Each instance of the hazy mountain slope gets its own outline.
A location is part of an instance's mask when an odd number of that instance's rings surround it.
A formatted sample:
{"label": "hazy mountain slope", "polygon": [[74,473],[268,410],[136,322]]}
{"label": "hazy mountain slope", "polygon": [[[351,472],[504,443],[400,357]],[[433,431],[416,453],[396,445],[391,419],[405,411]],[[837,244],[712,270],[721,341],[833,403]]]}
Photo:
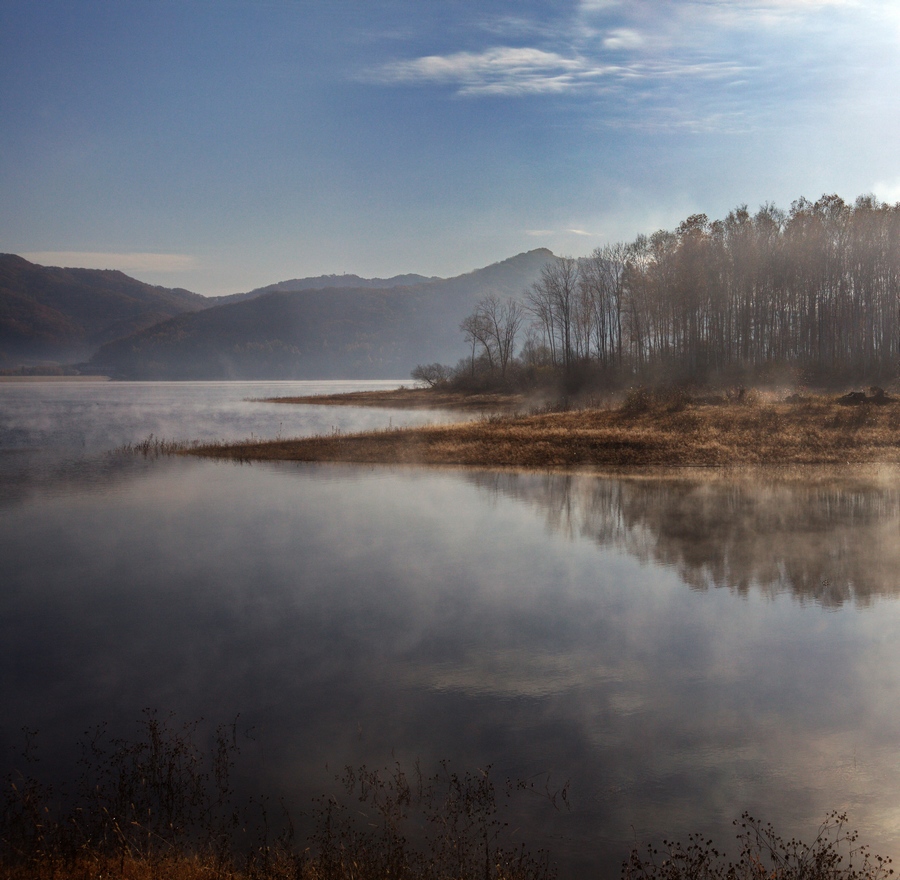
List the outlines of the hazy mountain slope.
{"label": "hazy mountain slope", "polygon": [[336,275],[333,274],[287,280],[275,283],[243,293],[238,293],[208,298],[210,305],[224,305],[255,298],[268,293],[304,290],[318,290],[330,288],[342,288],[347,289],[370,288],[387,289],[397,287],[410,286],[442,279],[435,276],[429,277],[413,274],[398,275],[387,279],[373,278],[369,279],[351,274]]}
{"label": "hazy mountain slope", "polygon": [[279,378],[404,377],[419,362],[440,360],[454,362],[465,354],[459,323],[482,297],[491,294],[501,297],[520,295],[538,276],[543,265],[554,256],[543,248],[455,278],[387,288],[358,287],[274,292],[192,314],[184,314],[133,336],[104,345],[92,360],[90,368],[122,378]]}
{"label": "hazy mountain slope", "polygon": [[86,358],[103,343],[141,330],[181,313],[205,308],[208,304],[204,297],[186,290],[157,287],[136,280],[118,271],[46,267],[34,264],[16,255],[0,254],[0,363],[42,360],[68,361]]}

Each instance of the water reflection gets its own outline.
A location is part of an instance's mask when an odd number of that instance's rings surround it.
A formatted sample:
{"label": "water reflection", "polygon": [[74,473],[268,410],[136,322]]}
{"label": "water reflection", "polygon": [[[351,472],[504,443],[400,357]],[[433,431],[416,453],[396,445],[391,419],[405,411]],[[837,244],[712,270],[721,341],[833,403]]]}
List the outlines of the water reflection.
{"label": "water reflection", "polygon": [[797,472],[740,474],[658,479],[601,479],[585,475],[476,472],[469,477],[475,484],[492,492],[515,498],[541,510],[550,529],[571,537],[589,538],[601,546],[621,548],[639,560],[674,567],[683,581],[693,589],[726,588],[744,596],[751,588],[772,596],[787,591],[799,599],[834,608],[849,602],[865,608],[878,596],[896,596],[900,591],[900,494],[895,471],[863,470],[853,474],[811,470],[800,479]]}
{"label": "water reflection", "polygon": [[[729,839],[731,819],[747,808],[793,834],[805,834],[832,808],[846,808],[877,850],[900,853],[900,665],[896,662],[899,495],[893,475],[860,474],[855,479],[606,479],[578,476],[285,464],[241,466],[190,459],[108,459],[101,438],[140,439],[174,411],[187,436],[216,428],[219,406],[240,436],[276,429],[275,414],[246,405],[244,389],[180,387],[49,393],[0,411],[10,432],[25,430],[40,450],[23,443],[0,464],[0,753],[4,770],[15,760],[23,726],[39,729],[46,773],[70,776],[80,732],[102,720],[122,732],[149,706],[184,719],[206,717],[211,727],[241,715],[241,790],[304,806],[345,763],[433,765],[443,757],[466,769],[493,762],[499,776],[544,774],[572,782],[572,812],[521,816],[530,839],[553,848],[568,876],[618,876],[619,860],[634,840],[686,835],[696,830]],[[321,419],[391,416],[314,412],[305,430]],[[56,412],[39,434],[27,417]],[[87,437],[86,450],[51,438]]]}
{"label": "water reflection", "polygon": [[[883,602],[877,616],[849,604],[826,615],[818,606],[750,589],[739,603],[726,591],[686,591],[679,569],[709,571],[711,547],[689,549],[690,527],[678,519],[699,513],[737,548],[752,524],[773,521],[757,546],[789,555],[791,521],[827,545],[831,522],[849,544],[876,528],[879,508],[893,524],[897,499],[885,489],[844,502],[834,495],[829,514],[800,512],[804,489],[775,485],[755,496],[748,488],[689,484],[637,486],[615,480],[297,465],[250,465],[166,459],[103,490],[33,495],[0,510],[0,552],[6,577],[0,600],[0,698],[8,711],[0,730],[3,756],[13,755],[21,724],[37,728],[63,774],[77,734],[100,719],[120,728],[149,706],[187,718],[242,719],[244,788],[302,805],[346,763],[452,759],[461,768],[493,763],[501,774],[572,779],[573,812],[541,816],[528,835],[557,852],[571,877],[601,863],[611,877],[632,840],[698,831],[731,837],[730,821],[746,807],[793,833],[805,832],[831,808],[848,807],[873,843],[887,850],[900,836],[896,744],[900,739],[900,669],[892,659],[900,605]],[[749,571],[788,570],[777,558]],[[730,549],[722,569],[729,578],[736,552]]]}

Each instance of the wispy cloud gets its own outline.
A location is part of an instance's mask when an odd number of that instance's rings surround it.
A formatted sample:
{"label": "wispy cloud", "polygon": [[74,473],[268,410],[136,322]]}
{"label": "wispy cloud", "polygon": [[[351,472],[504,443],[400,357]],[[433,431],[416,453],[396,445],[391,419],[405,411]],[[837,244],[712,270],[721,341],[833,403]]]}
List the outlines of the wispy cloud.
{"label": "wispy cloud", "polygon": [[581,108],[588,124],[598,129],[625,128],[650,132],[743,133],[813,116],[838,105],[844,95],[859,94],[858,83],[871,81],[880,62],[858,54],[837,73],[836,57],[848,58],[876,34],[900,33],[900,4],[895,0],[678,0],[581,0],[559,15],[487,18],[479,34],[491,44],[467,49],[390,60],[361,74],[364,81],[386,85],[437,87],[458,98],[476,99],[574,98],[565,109]]}
{"label": "wispy cloud", "polygon": [[[607,64],[576,55],[569,56],[528,47],[494,47],[479,53],[461,52],[444,55],[430,55],[407,61],[398,61],[382,66],[373,76],[382,83],[413,84],[438,83],[453,86],[460,96],[513,95],[573,92],[612,82],[682,77],[705,78],[722,78],[742,73],[746,68],[735,62],[692,60],[687,61],[647,62],[637,61],[627,64]],[[637,45],[639,37],[632,32],[620,31],[617,40]]]}
{"label": "wispy cloud", "polygon": [[376,73],[376,78],[389,83],[444,83],[454,86],[460,95],[517,94],[569,91],[577,86],[586,71],[582,60],[535,48],[502,46],[488,49],[479,53],[459,52],[446,55],[432,55],[406,61],[393,62],[383,66]]}
{"label": "wispy cloud", "polygon": [[612,50],[629,49],[634,49],[639,48],[644,45],[646,41],[644,36],[638,31],[630,28],[617,28],[609,31],[603,41],[604,48]]}
{"label": "wispy cloud", "polygon": [[600,238],[604,237],[604,233],[596,232],[592,232],[579,228],[565,228],[563,229],[527,229],[523,230],[524,234],[531,237],[536,237],[545,238],[562,236],[563,237],[574,235],[580,237]]}
{"label": "wispy cloud", "polygon": [[[844,26],[854,21],[877,20],[897,23],[899,10],[896,0],[726,0],[690,0],[677,4],[652,0],[646,7],[657,13],[656,21],[673,23],[678,37],[683,40],[689,39],[692,31],[706,27],[736,32],[748,32],[754,29],[776,33],[785,29],[804,29],[818,22],[828,28],[836,25],[836,16],[845,15]],[[583,14],[584,18],[591,20],[590,14]],[[646,15],[643,20],[649,23]]]}
{"label": "wispy cloud", "polygon": [[579,7],[582,12],[595,12],[619,6],[622,0],[581,0]]}
{"label": "wispy cloud", "polygon": [[164,253],[121,253],[65,251],[44,251],[20,254],[23,258],[38,264],[71,268],[117,269],[121,271],[180,272],[192,269],[197,267],[197,259],[191,255]]}
{"label": "wispy cloud", "polygon": [[785,15],[808,14],[831,8],[877,8],[894,6],[894,0],[685,0],[677,5],[668,0],[649,0],[638,6],[617,0],[581,0],[577,8],[579,16],[597,16],[625,10],[630,6],[632,11],[649,19],[673,13],[695,16],[699,14],[737,18],[742,17],[748,22],[760,14]]}
{"label": "wispy cloud", "polygon": [[521,16],[490,16],[482,19],[478,22],[478,28],[483,31],[508,40],[517,39],[546,38],[548,30],[548,22]]}

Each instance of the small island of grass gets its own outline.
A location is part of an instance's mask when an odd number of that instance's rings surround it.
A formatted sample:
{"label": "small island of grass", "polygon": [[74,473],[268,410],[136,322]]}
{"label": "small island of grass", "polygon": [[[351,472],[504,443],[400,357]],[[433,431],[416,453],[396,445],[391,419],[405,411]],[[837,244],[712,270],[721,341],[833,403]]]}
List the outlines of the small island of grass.
{"label": "small island of grass", "polygon": [[191,454],[245,461],[294,461],[479,466],[484,467],[612,469],[654,467],[900,463],[900,406],[889,399],[852,401],[822,396],[768,398],[757,393],[693,398],[678,392],[654,393],[637,388],[617,405],[498,414],[458,423],[282,440],[199,446],[188,450]]}

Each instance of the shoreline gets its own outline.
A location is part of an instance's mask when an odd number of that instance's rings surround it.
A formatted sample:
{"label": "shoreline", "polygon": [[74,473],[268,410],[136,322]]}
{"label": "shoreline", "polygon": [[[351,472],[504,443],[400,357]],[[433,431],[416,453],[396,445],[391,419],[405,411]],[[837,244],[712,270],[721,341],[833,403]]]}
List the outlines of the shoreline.
{"label": "shoreline", "polygon": [[900,405],[846,407],[826,398],[809,398],[799,403],[692,403],[674,406],[656,403],[640,411],[595,408],[555,412],[491,414],[475,421],[293,439],[200,445],[183,451],[187,454],[244,461],[341,462],[367,464],[446,465],[498,468],[557,469],[731,468],[752,465],[800,466],[893,465],[900,464]]}
{"label": "shoreline", "polygon": [[102,375],[31,375],[0,374],[0,382],[9,383],[64,382],[73,383],[82,382],[107,382],[112,381],[110,376]]}
{"label": "shoreline", "polygon": [[487,393],[477,394],[468,394],[461,392],[443,392],[428,388],[409,388],[401,387],[393,390],[374,390],[294,397],[283,397],[261,398],[259,402],[286,404],[332,406],[351,406],[406,409],[434,409],[485,412],[512,411],[526,405],[526,398],[520,394]]}

